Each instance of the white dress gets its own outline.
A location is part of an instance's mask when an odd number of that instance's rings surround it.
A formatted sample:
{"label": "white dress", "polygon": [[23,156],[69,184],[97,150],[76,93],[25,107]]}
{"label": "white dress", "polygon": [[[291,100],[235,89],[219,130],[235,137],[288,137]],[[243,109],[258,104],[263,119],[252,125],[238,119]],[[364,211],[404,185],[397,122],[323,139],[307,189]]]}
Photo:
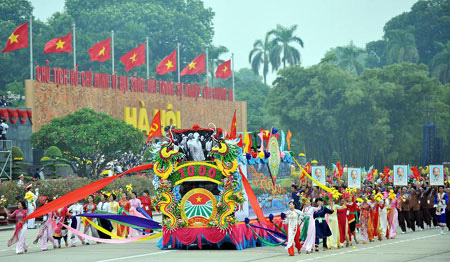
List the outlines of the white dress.
{"label": "white dress", "polygon": [[288,249],[294,244],[294,239],[297,232],[297,230],[299,223],[303,217],[303,212],[299,211],[301,210],[293,209],[295,210],[289,210],[286,215],[286,219],[283,224],[288,224],[288,240],[287,244],[285,248]]}
{"label": "white dress", "polygon": [[380,207],[379,213],[379,217],[380,225],[382,232],[383,236],[386,236],[388,224],[388,219],[387,217],[388,209],[390,209],[390,203],[389,199],[385,199],[385,204],[383,208]]}
{"label": "white dress", "polygon": [[[36,208],[36,201],[39,194],[37,189],[35,194],[30,190],[29,192],[33,195],[33,199],[30,201],[31,200],[27,200],[27,215],[28,215],[34,212]],[[30,228],[35,228],[35,218],[31,219],[30,218],[27,222],[27,227]]]}

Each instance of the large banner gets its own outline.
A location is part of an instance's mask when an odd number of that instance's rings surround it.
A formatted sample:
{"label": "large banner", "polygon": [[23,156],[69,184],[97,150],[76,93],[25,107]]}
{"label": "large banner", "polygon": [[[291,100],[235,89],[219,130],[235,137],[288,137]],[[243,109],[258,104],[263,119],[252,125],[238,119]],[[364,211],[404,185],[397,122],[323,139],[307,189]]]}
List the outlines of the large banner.
{"label": "large banner", "polygon": [[[162,135],[166,135],[163,127],[174,126],[180,129],[190,128],[196,125],[203,127],[208,127],[209,123],[214,123],[218,127],[225,128],[230,126],[233,114],[236,110],[237,122],[237,130],[247,130],[247,102],[209,99],[203,97],[198,97],[167,95],[156,92],[152,93],[133,91],[125,91],[118,89],[67,85],[26,80],[26,106],[32,108],[33,118],[32,132],[36,132],[44,125],[50,123],[53,118],[60,118],[85,107],[90,108],[98,112],[104,112],[116,119],[122,120],[148,134],[153,116],[159,111],[161,117]],[[184,86],[184,95],[190,89]]]}
{"label": "large banner", "polygon": [[[291,198],[291,194],[290,190],[291,184],[291,168],[290,164],[282,162],[275,185],[273,183],[267,163],[261,163],[253,165],[247,165],[247,178],[258,200],[258,202],[266,217],[270,215],[270,214],[277,215],[288,210],[288,203]],[[256,217],[251,207],[249,207],[249,218],[254,218]]]}

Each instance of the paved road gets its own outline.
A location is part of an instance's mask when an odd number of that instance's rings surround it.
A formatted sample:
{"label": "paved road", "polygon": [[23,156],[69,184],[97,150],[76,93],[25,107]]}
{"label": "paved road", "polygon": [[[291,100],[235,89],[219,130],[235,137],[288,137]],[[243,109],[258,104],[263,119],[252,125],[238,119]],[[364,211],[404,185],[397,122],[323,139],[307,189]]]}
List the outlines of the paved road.
{"label": "paved road", "polygon": [[420,261],[425,260],[430,262],[435,261],[450,261],[450,232],[440,236],[438,228],[419,232],[398,235],[398,239],[372,243],[365,245],[360,244],[356,247],[309,254],[304,254],[289,257],[284,247],[263,247],[246,249],[241,251],[233,250],[161,250],[156,247],[157,240],[153,240],[123,244],[105,244],[62,248],[43,252],[36,246],[31,243],[38,231],[33,229],[27,232],[29,247],[28,253],[23,255],[16,255],[13,247],[7,248],[6,244],[13,231],[0,231],[0,261],[28,262],[53,261],[78,261],[89,262],[130,261],[136,262],[143,261],[162,261],[166,262],[177,261],[197,262],[205,261],[247,262],[252,261],[263,262],[274,261],[278,262],[289,261],[330,261],[337,262],[341,261],[386,262]]}

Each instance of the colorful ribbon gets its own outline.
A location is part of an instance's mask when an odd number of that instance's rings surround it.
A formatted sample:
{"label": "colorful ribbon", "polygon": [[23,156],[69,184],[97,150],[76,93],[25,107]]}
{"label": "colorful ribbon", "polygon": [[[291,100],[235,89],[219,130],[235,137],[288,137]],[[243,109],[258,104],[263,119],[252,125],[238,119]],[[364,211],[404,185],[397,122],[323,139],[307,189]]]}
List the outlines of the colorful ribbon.
{"label": "colorful ribbon", "polygon": [[153,164],[145,164],[130,169],[120,174],[102,179],[89,184],[68,193],[39,208],[32,213],[27,216],[21,221],[22,223],[28,220],[45,215],[62,207],[67,206],[79,200],[83,199],[92,194],[98,191],[118,178],[126,174],[140,171],[148,169],[153,167]]}
{"label": "colorful ribbon", "polygon": [[89,235],[83,233],[71,227],[64,224],[60,224],[64,227],[78,236],[89,240],[104,243],[118,244],[127,243],[135,241],[140,241],[152,239],[157,238],[162,236],[162,232],[150,235],[146,235],[129,238],[119,239],[105,239],[93,237]]}
{"label": "colorful ribbon", "polygon": [[81,220],[86,223],[87,222],[93,226],[94,228],[103,233],[113,238],[118,239],[123,239],[123,237],[119,236],[116,235],[102,227],[98,225],[90,220],[85,218],[86,217],[82,217]]}
{"label": "colorful ribbon", "polygon": [[283,245],[286,241],[285,239],[283,242],[279,243],[273,243],[267,240],[266,240],[258,235],[256,231],[248,224],[247,225],[252,231],[256,236],[260,242],[261,241],[264,244],[268,246],[278,246]]}
{"label": "colorful ribbon", "polygon": [[149,220],[144,218],[133,216],[110,214],[87,213],[86,213],[82,214],[76,216],[84,217],[87,217],[105,219],[109,219],[131,224],[133,228],[135,226],[147,229],[161,228],[161,226],[158,222],[152,221]]}
{"label": "colorful ribbon", "polygon": [[287,239],[287,235],[279,232],[277,232],[273,230],[266,228],[250,224],[248,224],[252,227],[264,230],[272,233],[276,235],[281,238],[286,239]]}

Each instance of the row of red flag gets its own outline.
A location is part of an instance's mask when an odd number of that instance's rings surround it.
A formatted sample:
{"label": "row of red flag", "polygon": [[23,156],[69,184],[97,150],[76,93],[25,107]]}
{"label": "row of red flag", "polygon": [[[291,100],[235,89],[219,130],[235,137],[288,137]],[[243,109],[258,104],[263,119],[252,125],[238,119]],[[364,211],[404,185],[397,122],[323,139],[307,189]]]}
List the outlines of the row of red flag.
{"label": "row of red flag", "polygon": [[[7,40],[6,45],[2,52],[10,52],[19,49],[28,47],[28,23],[24,23],[15,29]],[[145,64],[146,60],[145,43],[144,43],[121,56],[120,60],[124,64],[126,73],[127,72],[136,67]],[[52,39],[51,41],[47,42],[44,48],[44,54],[51,53],[72,53],[72,32],[69,31],[68,35]],[[88,51],[92,61],[104,62],[111,59],[111,37],[104,40],[93,45]],[[181,76],[205,73],[206,63],[205,58],[205,54],[201,54],[189,63],[180,73]],[[161,75],[178,70],[177,69],[177,54],[176,49],[160,62],[156,68],[157,74]],[[219,65],[216,70],[215,77],[225,79],[231,77],[231,60],[228,60]]]}

